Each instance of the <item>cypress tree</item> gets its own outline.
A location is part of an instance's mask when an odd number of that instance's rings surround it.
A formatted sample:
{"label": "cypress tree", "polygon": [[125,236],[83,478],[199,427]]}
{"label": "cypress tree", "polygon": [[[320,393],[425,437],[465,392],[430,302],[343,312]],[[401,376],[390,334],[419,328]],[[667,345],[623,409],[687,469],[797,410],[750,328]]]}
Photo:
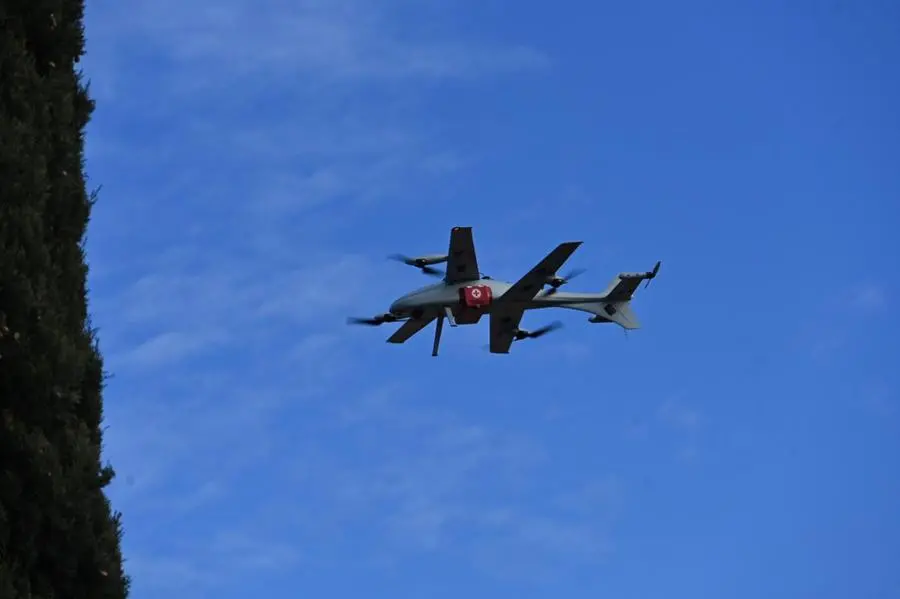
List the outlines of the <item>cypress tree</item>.
{"label": "cypress tree", "polygon": [[84,51],[83,0],[0,0],[0,599],[41,598],[126,598],[129,581],[122,568],[120,515],[112,511],[104,490],[113,477],[113,470],[101,462],[103,363],[88,316],[84,239],[94,198],[86,189],[83,149],[85,129],[94,106],[77,64]]}

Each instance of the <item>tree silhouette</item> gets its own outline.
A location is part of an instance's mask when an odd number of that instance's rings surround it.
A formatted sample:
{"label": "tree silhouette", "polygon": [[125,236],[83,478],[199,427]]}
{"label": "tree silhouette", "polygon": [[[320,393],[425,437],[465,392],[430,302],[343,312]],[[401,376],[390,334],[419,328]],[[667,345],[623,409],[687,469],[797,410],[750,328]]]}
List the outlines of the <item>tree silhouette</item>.
{"label": "tree silhouette", "polygon": [[83,6],[82,0],[0,0],[0,599],[37,598],[126,598],[129,582],[122,569],[120,514],[113,513],[104,491],[115,473],[101,462],[103,363],[88,316],[86,292],[87,271],[83,243],[94,198],[86,192],[83,151],[84,130],[95,106],[76,66],[84,51]]}

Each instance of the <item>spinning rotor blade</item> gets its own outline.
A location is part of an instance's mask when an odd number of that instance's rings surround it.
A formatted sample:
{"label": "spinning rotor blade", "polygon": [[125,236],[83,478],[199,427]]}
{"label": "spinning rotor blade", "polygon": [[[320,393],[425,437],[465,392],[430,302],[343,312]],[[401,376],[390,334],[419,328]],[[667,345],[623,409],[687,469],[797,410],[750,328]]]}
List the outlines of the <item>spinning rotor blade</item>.
{"label": "spinning rotor blade", "polygon": [[398,319],[394,316],[390,314],[384,314],[379,316],[368,318],[350,317],[346,320],[348,324],[364,325],[369,326],[377,326],[391,322],[396,322]]}
{"label": "spinning rotor blade", "polygon": [[567,282],[572,279],[587,271],[583,268],[576,268],[569,272],[563,279]]}
{"label": "spinning rotor blade", "polygon": [[531,332],[530,331],[529,338],[538,338],[548,333],[562,328],[562,323],[558,321],[554,322],[541,328]]}
{"label": "spinning rotor blade", "polygon": [[415,258],[410,257],[400,254],[393,254],[388,257],[389,259],[404,263],[405,264],[413,266],[421,266],[417,262]]}
{"label": "spinning rotor blade", "polygon": [[424,274],[435,276],[441,276],[443,272],[430,266],[430,264],[440,263],[446,260],[446,257],[436,256],[420,258],[410,257],[400,254],[394,254],[388,257],[388,258],[420,269]]}
{"label": "spinning rotor blade", "polygon": [[515,335],[515,340],[522,340],[532,338],[538,338],[543,336],[552,331],[562,328],[562,323],[558,321],[557,321],[535,330],[534,331],[518,330]]}
{"label": "spinning rotor blade", "polygon": [[652,270],[646,274],[646,281],[645,288],[649,286],[651,280],[656,277],[659,271],[661,265],[661,261],[657,261]]}
{"label": "spinning rotor blade", "polygon": [[585,272],[586,269],[580,268],[571,271],[566,275],[562,277],[556,277],[549,280],[547,284],[552,287],[544,292],[545,297],[555,294],[561,286],[567,283],[574,278]]}
{"label": "spinning rotor blade", "polygon": [[378,326],[385,323],[385,321],[378,318],[367,318],[349,317],[347,320],[348,324],[352,324],[372,326]]}

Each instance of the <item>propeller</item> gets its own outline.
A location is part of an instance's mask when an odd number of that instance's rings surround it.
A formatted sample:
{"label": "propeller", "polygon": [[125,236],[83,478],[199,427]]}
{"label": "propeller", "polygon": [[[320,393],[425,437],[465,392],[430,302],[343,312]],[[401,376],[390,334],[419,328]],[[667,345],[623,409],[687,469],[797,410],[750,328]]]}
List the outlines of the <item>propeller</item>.
{"label": "propeller", "polygon": [[379,326],[385,323],[398,321],[396,316],[389,314],[383,314],[378,316],[370,318],[349,317],[347,320],[348,324],[364,325],[369,326]]}
{"label": "propeller", "polygon": [[659,271],[661,265],[661,261],[657,261],[652,270],[646,274],[646,279],[645,290],[649,285],[651,280],[656,277]]}
{"label": "propeller", "polygon": [[548,278],[545,284],[549,285],[552,287],[545,291],[543,295],[548,296],[555,294],[561,286],[568,283],[572,279],[585,272],[585,269],[574,269],[566,275],[562,277],[556,276]]}
{"label": "propeller", "polygon": [[447,256],[410,257],[400,254],[393,254],[387,258],[418,268],[425,274],[433,276],[442,276],[443,272],[430,266],[431,264],[435,264],[447,261]]}
{"label": "propeller", "polygon": [[562,323],[556,320],[555,322],[535,330],[534,331],[516,330],[514,338],[516,340],[522,340],[532,338],[538,338],[543,336],[552,331],[562,328]]}
{"label": "propeller", "polygon": [[[562,323],[556,320],[555,322],[540,328],[533,331],[529,331],[520,329],[516,329],[513,334],[513,341],[520,341],[525,339],[538,338],[543,336],[552,331],[562,328]],[[482,350],[486,351],[490,351],[490,344],[486,344],[482,346]]]}

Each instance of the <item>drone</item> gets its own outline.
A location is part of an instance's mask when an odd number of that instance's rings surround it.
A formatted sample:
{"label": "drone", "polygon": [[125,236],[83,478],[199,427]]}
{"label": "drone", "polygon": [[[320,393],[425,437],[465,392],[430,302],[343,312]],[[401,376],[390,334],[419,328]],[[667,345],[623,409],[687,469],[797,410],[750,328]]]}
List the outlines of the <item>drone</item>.
{"label": "drone", "polygon": [[[641,327],[631,307],[632,296],[643,280],[647,285],[657,276],[661,263],[657,262],[650,271],[639,273],[619,273],[602,293],[579,293],[565,292],[558,289],[585,270],[578,269],[561,276],[556,273],[583,242],[575,241],[561,243],[515,283],[496,280],[483,274],[479,269],[471,227],[453,227],[450,233],[448,254],[413,257],[394,255],[390,258],[419,269],[425,274],[442,278],[441,282],[412,291],[393,302],[387,312],[371,318],[350,318],[347,323],[377,326],[387,323],[404,322],[386,341],[401,345],[436,320],[432,356],[437,356],[445,319],[451,327],[477,324],[484,315],[489,317],[490,331],[489,352],[495,354],[508,354],[514,341],[539,338],[561,326],[559,321],[532,331],[521,329],[519,325],[526,311],[549,308],[564,308],[590,313],[589,323],[615,323],[627,331]],[[443,273],[433,265],[446,263]]]}

